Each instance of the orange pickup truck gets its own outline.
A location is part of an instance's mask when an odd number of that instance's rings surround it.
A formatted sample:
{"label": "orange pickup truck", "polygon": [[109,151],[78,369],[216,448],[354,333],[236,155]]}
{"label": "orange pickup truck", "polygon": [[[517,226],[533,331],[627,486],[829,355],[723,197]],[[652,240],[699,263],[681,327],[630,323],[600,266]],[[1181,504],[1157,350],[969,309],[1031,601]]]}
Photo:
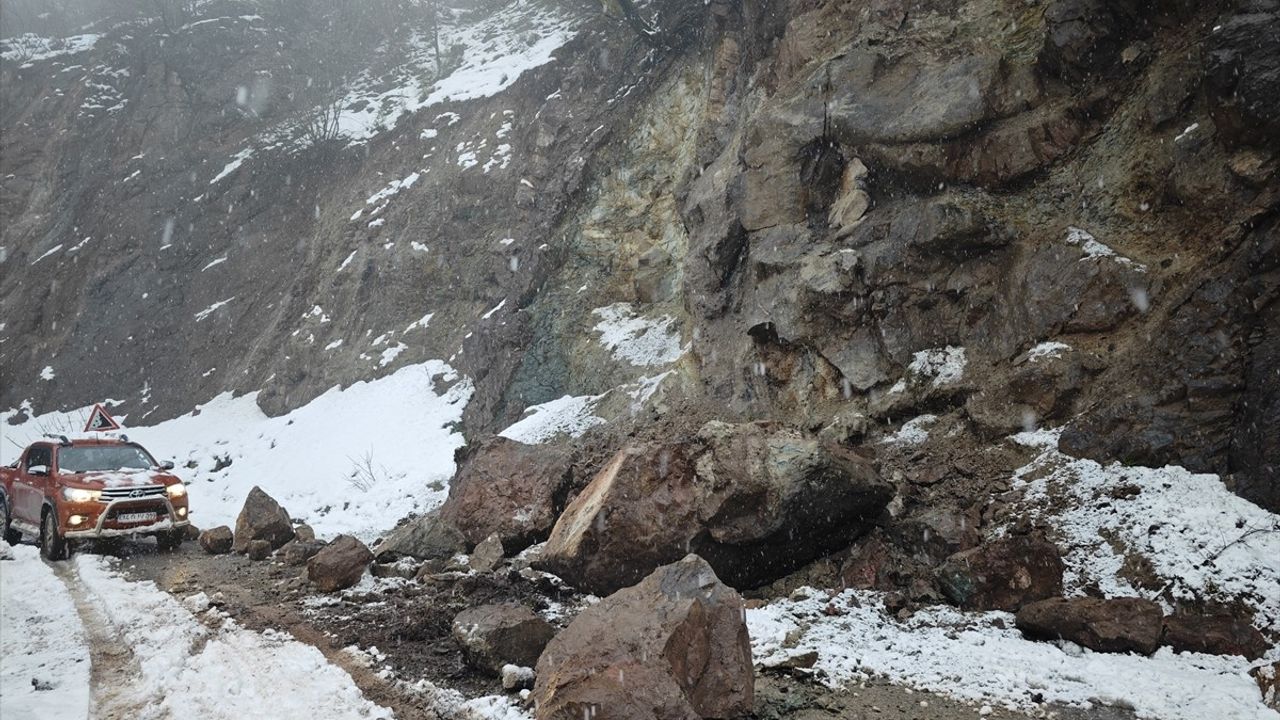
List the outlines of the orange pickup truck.
{"label": "orange pickup truck", "polygon": [[42,554],[49,560],[65,559],[75,541],[142,535],[154,535],[161,550],[174,550],[182,543],[189,520],[187,491],[180,479],[171,473],[173,462],[158,463],[141,445],[129,441],[127,436],[95,436],[73,439],[61,434],[29,445],[14,464],[0,468],[0,526],[4,539],[12,544],[21,541],[23,534],[38,538]]}

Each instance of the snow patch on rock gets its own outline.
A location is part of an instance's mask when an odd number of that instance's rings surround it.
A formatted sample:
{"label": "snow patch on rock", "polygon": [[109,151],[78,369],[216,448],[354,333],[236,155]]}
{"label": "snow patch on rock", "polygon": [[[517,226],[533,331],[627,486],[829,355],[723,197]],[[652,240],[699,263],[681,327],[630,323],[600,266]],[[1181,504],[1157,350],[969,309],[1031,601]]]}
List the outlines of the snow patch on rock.
{"label": "snow patch on rock", "polygon": [[525,417],[500,432],[501,436],[528,444],[540,444],[561,435],[578,437],[592,427],[605,423],[604,419],[593,414],[596,405],[603,395],[587,396],[572,396],[566,395],[558,399],[527,408]]}
{"label": "snow patch on rock", "polygon": [[615,359],[627,362],[635,366],[659,366],[675,362],[683,353],[675,318],[665,315],[654,318],[639,317],[630,303],[617,303],[593,310],[593,314],[601,318],[593,329],[601,335],[600,341],[613,355]]}

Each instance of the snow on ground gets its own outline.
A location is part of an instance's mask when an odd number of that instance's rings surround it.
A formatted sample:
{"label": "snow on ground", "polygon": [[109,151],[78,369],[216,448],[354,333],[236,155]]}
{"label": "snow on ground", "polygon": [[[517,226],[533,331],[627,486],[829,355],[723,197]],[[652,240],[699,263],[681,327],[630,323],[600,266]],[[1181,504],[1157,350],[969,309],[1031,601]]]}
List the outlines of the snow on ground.
{"label": "snow on ground", "polygon": [[93,48],[102,36],[95,34],[84,34],[61,38],[45,38],[29,33],[21,36],[6,38],[4,42],[6,48],[0,55],[4,60],[22,62],[22,68],[30,67],[33,63],[67,55],[77,54]]}
{"label": "snow on ground", "polygon": [[846,590],[829,601],[844,614],[827,616],[828,593],[808,589],[808,599],[781,601],[746,612],[755,663],[766,667],[811,651],[819,653],[815,668],[823,682],[834,688],[872,676],[884,676],[895,682],[964,699],[1026,709],[1038,707],[1033,698],[1076,706],[1095,704],[1131,706],[1139,717],[1163,720],[1204,720],[1211,717],[1238,720],[1276,720],[1277,714],[1264,706],[1244,658],[1173,653],[1165,647],[1149,658],[1131,654],[1100,654],[1065,642],[1058,644],[1025,640],[1013,626],[1013,616],[1002,612],[966,613],[944,606],[926,608],[903,623],[884,613],[882,593]]}
{"label": "snow on ground", "polygon": [[[591,428],[608,422],[608,418],[597,416],[596,412],[607,406],[611,409],[605,414],[612,417],[624,412],[638,413],[654,395],[665,380],[673,375],[674,371],[669,370],[651,377],[642,376],[633,382],[620,385],[598,395],[571,396],[566,395],[558,399],[526,408],[524,417],[497,434],[527,444],[541,444],[563,436],[578,437]],[[620,406],[609,398],[615,398],[617,393],[629,399]]]}
{"label": "snow on ground", "polygon": [[1255,625],[1280,629],[1280,515],[1273,514],[1230,492],[1215,474],[1196,474],[1180,467],[1148,468],[1099,463],[1067,456],[1057,450],[1059,430],[1043,430],[1014,435],[1015,442],[1041,449],[1041,455],[1015,473],[1014,486],[1025,488],[1023,515],[1043,517],[1058,534],[1053,538],[1065,553],[1067,589],[1076,590],[1094,583],[1110,596],[1137,595],[1160,601],[1164,598],[1134,587],[1118,574],[1124,560],[1103,537],[1147,558],[1174,600],[1241,601],[1256,611]]}
{"label": "snow on ground", "polygon": [[605,396],[572,396],[566,395],[558,399],[527,408],[525,417],[500,432],[501,436],[527,444],[540,444],[563,434],[576,438],[595,425],[605,424],[605,420],[593,414],[596,404]]}
{"label": "snow on ground", "polygon": [[[234,398],[225,392],[190,414],[149,427],[125,427],[130,438],[143,444],[159,459],[175,458],[178,474],[189,485],[193,523],[205,528],[234,522],[249,490],[257,484],[276,499],[295,517],[307,521],[324,537],[346,532],[369,542],[409,513],[427,511],[443,501],[454,468],[453,452],[464,440],[454,428],[472,391],[471,383],[441,361],[407,366],[377,380],[356,383],[344,389],[333,388],[305,406],[280,417],[268,417],[256,406],[256,393]],[[9,440],[0,452],[3,463],[12,460],[22,447],[46,431],[79,431],[88,411],[45,414],[15,427],[6,424],[16,411],[0,413]],[[449,390],[437,395],[435,381],[455,382]]]}
{"label": "snow on ground", "polygon": [[235,171],[248,159],[254,154],[255,150],[252,148],[246,148],[235,154],[232,158],[213,179],[210,180],[210,185],[215,184]]}
{"label": "snow on ground", "polygon": [[950,385],[959,381],[963,376],[967,363],[966,351],[964,347],[947,346],[943,348],[930,349],[914,353],[912,362],[908,366],[908,372],[919,378],[931,379],[932,386],[939,387]]}
{"label": "snow on ground", "polygon": [[[376,214],[385,208],[391,198],[399,193],[412,187],[421,177],[420,172],[413,172],[403,178],[395,180],[366,199],[366,205],[375,205],[375,209],[371,211],[371,215]],[[358,212],[353,216],[353,220],[360,216]]]}
{"label": "snow on ground", "polygon": [[362,74],[340,103],[342,110],[338,120],[339,132],[352,143],[364,142],[381,131],[395,126],[402,116],[447,101],[462,101],[492,96],[513,84],[524,72],[550,62],[553,53],[571,39],[577,23],[570,13],[550,4],[525,2],[509,4],[491,15],[472,22],[454,25],[446,23],[441,30],[442,45],[463,48],[459,65],[434,81],[436,62],[433,39],[420,34],[411,41],[406,61],[399,69],[400,83],[386,89],[379,80]]}
{"label": "snow on ground", "polygon": [[[1276,718],[1280,716],[1264,706],[1249,668],[1280,660],[1280,648],[1273,648],[1262,661],[1160,650],[1152,656],[1095,653],[1068,642],[1048,643],[1024,640],[1007,612],[968,613],[944,606],[926,608],[902,623],[886,614],[881,593],[849,590],[839,594],[807,589],[808,598],[780,601],[746,612],[756,663],[767,667],[813,650],[820,656],[815,666],[823,683],[837,687],[872,675],[969,700],[1026,709],[1038,705],[1034,698],[1076,706],[1098,704],[1131,707],[1139,717],[1176,720]],[[1059,431],[1043,430],[1014,435],[1015,442],[1040,449],[1039,456],[1014,474],[1014,486],[1025,490],[1019,517],[1042,516],[1065,555],[1068,592],[1080,593],[1087,584],[1097,586],[1108,596],[1140,596],[1163,602],[1186,599],[1242,602],[1255,611],[1255,625],[1275,630],[1280,614],[1280,518],[1229,492],[1216,475],[1195,474],[1178,467],[1150,468],[1109,465],[1068,457],[1057,450]],[[1167,597],[1135,588],[1119,575],[1123,560],[1104,537],[1146,557],[1166,587]],[[829,602],[843,614],[824,613]]]}
{"label": "snow on ground", "polygon": [[1054,341],[1047,341],[1038,344],[1029,350],[1027,354],[1028,360],[1033,361],[1044,359],[1056,359],[1064,352],[1070,351],[1072,347],[1065,343]]}
{"label": "snow on ground", "polygon": [[57,244],[49,250],[44,253],[31,262],[31,266],[38,263],[42,260],[62,250],[64,244]]}
{"label": "snow on ground", "polygon": [[0,718],[56,718],[68,720],[88,717],[90,663],[85,643],[84,632],[73,603],[62,583],[40,559],[36,548],[28,546],[5,547],[0,552],[6,559],[0,559],[0,666]]}
{"label": "snow on ground", "polygon": [[881,443],[894,443],[906,445],[918,445],[924,443],[929,437],[928,427],[938,421],[938,416],[931,414],[923,414],[903,424],[897,432],[884,438]]}
{"label": "snow on ground", "polygon": [[1135,262],[1130,258],[1118,254],[1109,246],[1099,241],[1089,232],[1080,228],[1072,226],[1067,229],[1066,242],[1071,245],[1079,246],[1085,255],[1080,260],[1088,260],[1098,258],[1109,258],[1120,264],[1129,265],[1140,271],[1146,271],[1145,265]]}
{"label": "snow on ground", "polygon": [[668,364],[678,359],[683,353],[678,329],[674,327],[675,318],[665,315],[655,318],[646,318],[637,315],[632,305],[624,302],[594,309],[592,313],[602,319],[593,328],[601,335],[600,343],[612,352],[614,358],[638,366],[656,366]]}
{"label": "snow on ground", "polygon": [[[262,716],[265,707],[276,720],[392,718],[392,712],[365,699],[349,674],[328,662],[316,648],[295,641],[286,632],[252,632],[208,607],[208,599],[199,594],[182,603],[150,582],[130,582],[112,570],[115,559],[80,554],[73,559],[76,573],[86,592],[131,649],[139,668],[131,686],[115,690],[138,709],[137,718],[183,717],[228,720]],[[204,614],[212,627],[201,622],[192,612]]]}
{"label": "snow on ground", "polygon": [[203,310],[198,312],[194,315],[196,322],[200,322],[221,308],[233,301],[235,297],[233,297],[220,301],[214,303],[207,307]]}

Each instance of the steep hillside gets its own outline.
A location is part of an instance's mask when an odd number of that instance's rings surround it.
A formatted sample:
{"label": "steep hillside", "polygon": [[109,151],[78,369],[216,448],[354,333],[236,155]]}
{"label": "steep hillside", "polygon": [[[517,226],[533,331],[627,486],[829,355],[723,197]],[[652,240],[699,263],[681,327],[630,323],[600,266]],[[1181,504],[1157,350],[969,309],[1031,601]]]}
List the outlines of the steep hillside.
{"label": "steep hillside", "polygon": [[[2,405],[47,410],[109,396],[137,420],[170,418],[222,391],[255,392],[269,414],[299,406],[325,389],[433,358],[449,359],[478,384],[466,426],[475,437],[508,424],[525,408],[561,397],[595,395],[647,375],[597,349],[602,315],[647,318],[692,344],[678,368],[690,404],[715,397],[715,414],[784,420],[816,428],[854,410],[877,420],[960,405],[982,435],[1071,421],[1063,442],[1072,452],[1228,474],[1244,494],[1275,506],[1275,445],[1263,427],[1275,418],[1274,327],[1274,138],[1266,62],[1245,50],[1267,36],[1274,14],[1212,6],[1123,7],[1080,21],[1071,7],[1029,8],[974,3],[854,6],[715,5],[669,24],[697,29],[657,52],[588,7],[545,1],[458,8],[441,21],[445,49],[439,68],[421,17],[359,36],[370,44],[333,52],[345,67],[319,72],[332,89],[315,93],[317,46],[334,40],[331,20],[294,18],[251,3],[209,2],[178,28],[151,17],[101,26],[54,48],[10,41],[4,65],[5,366]],[[970,371],[961,388],[923,398],[890,393],[918,351],[964,347]],[[1048,340],[1073,347],[1051,390],[1029,375],[1022,353]],[[309,137],[304,124],[331,107],[339,139]]]}
{"label": "steep hillside", "polygon": [[[1043,702],[1126,706],[1142,717],[1196,717],[1215,702],[1266,718],[1252,685],[1275,677],[1280,616],[1280,205],[1280,4],[1273,0],[741,0],[610,2],[543,0],[348,3],[294,0],[209,0],[158,13],[108,13],[68,38],[8,37],[0,64],[0,422],[15,443],[72,425],[99,399],[184,465],[205,518],[230,525],[249,487],[260,484],[323,533],[348,532],[373,543],[383,571],[423,578],[454,612],[460,587],[572,614],[593,604],[582,595],[633,591],[692,553],[747,598],[755,670],[843,687],[868,675],[1024,711]],[[1122,666],[1053,659],[1007,626],[1024,605],[1060,596],[1097,600],[1139,597],[1166,645],[1168,617],[1215,617],[1263,649],[1223,661],[1168,654]],[[408,667],[448,675],[413,654],[449,631],[438,607],[409,632],[376,613],[353,622]],[[1036,665],[1034,680],[985,670],[1007,653]],[[1161,695],[1169,676],[1221,693]],[[490,553],[496,563],[468,575],[455,553]],[[1116,685],[1121,666],[1150,681]]]}

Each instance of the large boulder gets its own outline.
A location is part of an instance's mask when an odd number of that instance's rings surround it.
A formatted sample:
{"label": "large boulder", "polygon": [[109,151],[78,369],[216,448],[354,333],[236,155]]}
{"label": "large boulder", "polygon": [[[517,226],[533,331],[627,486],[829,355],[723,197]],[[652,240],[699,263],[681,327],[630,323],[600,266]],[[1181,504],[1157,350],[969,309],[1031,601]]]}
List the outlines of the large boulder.
{"label": "large boulder", "polygon": [[1160,644],[1163,613],[1159,605],[1143,598],[1068,598],[1059,597],[1026,604],[1016,613],[1016,625],[1025,635],[1037,639],[1065,639],[1099,652],[1136,652],[1146,655],[1153,653]]}
{"label": "large boulder", "polygon": [[202,532],[199,537],[199,544],[208,554],[224,554],[230,552],[233,546],[233,535],[231,529],[225,525],[209,529]]}
{"label": "large boulder", "polygon": [[485,539],[475,547],[469,558],[468,563],[472,570],[479,572],[492,572],[500,565],[505,556],[504,546],[499,535],[495,532]]}
{"label": "large boulder", "polygon": [[486,605],[464,610],[455,617],[452,626],[453,637],[463,650],[469,664],[499,676],[505,665],[532,667],[556,632],[546,621],[524,606],[509,603]]}
{"label": "large boulder", "polygon": [[1163,643],[1177,652],[1192,652],[1221,655],[1240,655],[1251,661],[1260,658],[1269,647],[1269,643],[1249,621],[1229,615],[1209,615],[1175,614],[1164,618]]}
{"label": "large boulder", "polygon": [[248,552],[251,542],[258,540],[265,540],[273,550],[282,546],[291,540],[295,534],[292,523],[287,511],[258,486],[253,486],[237,519],[234,536],[233,551],[241,553]]}
{"label": "large boulder", "polygon": [[649,720],[653,718],[730,718],[748,715],[753,709],[754,673],[742,599],[735,591],[721,583],[710,566],[699,557],[691,555],[678,562],[658,568],[638,585],[623,589],[584,611],[549,643],[539,659],[534,692],[537,720],[578,720],[585,716],[603,720]]}
{"label": "large boulder", "polygon": [[693,552],[705,558],[722,578],[735,587],[755,587],[780,577],[817,557],[845,546],[867,529],[892,497],[892,489],[865,461],[844,452],[826,449],[815,439],[773,424],[731,424],[715,422],[706,424],[693,442],[637,443],[620,450],[563,512],[537,564],[585,590],[602,595],[637,582],[658,566]]}
{"label": "large boulder", "polygon": [[325,543],[316,541],[306,541],[299,538],[295,538],[280,549],[278,554],[282,562],[288,566],[297,567],[304,565],[321,550],[325,547]]}
{"label": "large boulder", "polygon": [[422,560],[447,559],[466,550],[467,546],[465,537],[456,527],[441,518],[440,511],[436,509],[402,524],[393,529],[390,533],[377,547],[377,557],[382,558],[412,557]]}
{"label": "large boulder", "polygon": [[1064,566],[1059,551],[1053,544],[1041,539],[1028,536],[1013,536],[987,543],[951,556],[938,570],[939,585],[947,597],[963,609],[1015,611],[1027,603],[1062,595]]}
{"label": "large boulder", "polygon": [[314,555],[307,563],[307,577],[321,592],[332,592],[350,587],[359,582],[374,557],[371,551],[360,540],[348,535],[340,535]]}
{"label": "large boulder", "polygon": [[516,552],[547,538],[557,518],[557,496],[562,504],[565,486],[571,476],[572,458],[568,449],[554,445],[529,445],[502,437],[492,437],[470,453],[450,484],[449,495],[440,510],[440,518],[460,531],[470,546],[478,544],[496,532],[510,552]]}
{"label": "large boulder", "polygon": [[251,560],[256,561],[264,560],[269,557],[272,551],[271,543],[264,539],[251,540],[245,552],[246,556]]}

